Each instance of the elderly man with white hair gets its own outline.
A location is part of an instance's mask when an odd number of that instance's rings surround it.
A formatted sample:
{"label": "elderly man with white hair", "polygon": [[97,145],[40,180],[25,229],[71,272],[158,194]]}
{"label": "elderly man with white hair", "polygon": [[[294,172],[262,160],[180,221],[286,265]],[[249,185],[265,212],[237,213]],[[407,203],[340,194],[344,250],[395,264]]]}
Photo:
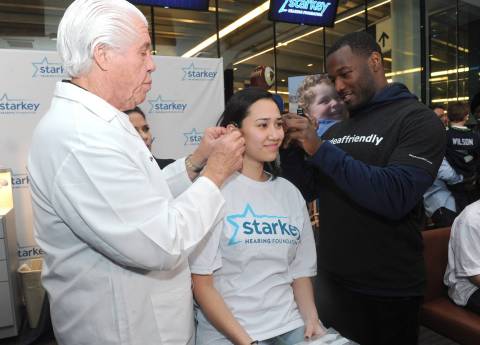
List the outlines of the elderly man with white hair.
{"label": "elderly man with white hair", "polygon": [[193,154],[161,170],[124,112],[142,102],[151,86],[151,73],[155,68],[150,52],[150,40],[146,19],[136,7],[123,0],[76,0],[67,9],[60,23],[58,33],[58,51],[71,80],[57,83],[50,109],[43,117],[34,133],[28,165],[32,191],[35,237],[45,253],[43,284],[49,295],[54,332],[59,344],[143,345],[154,344],[182,345],[193,343],[194,330],[190,273],[186,258],[188,254],[221,218],[224,201],[219,188],[230,175],[241,167],[245,143],[239,132],[227,133],[221,128],[206,129],[203,140]]}

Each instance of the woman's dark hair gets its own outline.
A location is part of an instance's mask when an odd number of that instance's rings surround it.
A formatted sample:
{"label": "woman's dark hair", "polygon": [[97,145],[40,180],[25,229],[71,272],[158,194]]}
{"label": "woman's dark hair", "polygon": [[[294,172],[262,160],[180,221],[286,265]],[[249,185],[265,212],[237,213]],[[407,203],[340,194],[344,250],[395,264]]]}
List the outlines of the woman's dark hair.
{"label": "woman's dark hair", "polygon": [[137,106],[135,108],[125,111],[125,114],[130,115],[132,113],[139,113],[145,120],[146,118],[146,117],[143,111]]}
{"label": "woman's dark hair", "polygon": [[[251,105],[262,99],[268,99],[275,103],[278,108],[277,102],[275,102],[272,94],[266,90],[256,87],[251,87],[243,90],[239,91],[232,96],[227,103],[225,109],[217,122],[217,126],[227,127],[230,123],[241,129],[243,120],[248,116]],[[264,167],[265,171],[271,174],[273,179],[277,177],[280,173],[280,168],[277,162],[273,161],[274,162],[265,162]]]}

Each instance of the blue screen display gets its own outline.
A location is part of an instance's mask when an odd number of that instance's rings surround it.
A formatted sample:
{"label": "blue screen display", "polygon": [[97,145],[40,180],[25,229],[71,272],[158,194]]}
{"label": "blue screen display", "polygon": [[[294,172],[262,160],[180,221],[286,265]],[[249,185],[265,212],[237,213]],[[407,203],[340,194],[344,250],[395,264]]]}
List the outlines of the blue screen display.
{"label": "blue screen display", "polygon": [[323,1],[311,0],[270,0],[269,19],[275,21],[318,26],[333,26],[337,10],[338,0],[327,0]]}
{"label": "blue screen display", "polygon": [[209,0],[129,0],[129,2],[136,4],[144,5],[157,6],[173,8],[182,9],[186,9],[206,11],[208,10]]}

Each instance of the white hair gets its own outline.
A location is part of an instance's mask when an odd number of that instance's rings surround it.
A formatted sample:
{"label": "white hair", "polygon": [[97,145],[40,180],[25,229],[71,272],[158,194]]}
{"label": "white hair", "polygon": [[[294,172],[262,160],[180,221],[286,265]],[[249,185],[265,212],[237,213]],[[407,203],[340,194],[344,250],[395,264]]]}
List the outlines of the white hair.
{"label": "white hair", "polygon": [[93,59],[93,54],[97,45],[105,45],[112,48],[120,48],[135,40],[137,33],[132,20],[133,16],[137,17],[148,26],[147,20],[140,10],[130,3],[124,0],[76,0],[67,8],[59,25],[57,37],[57,50],[63,63],[66,73],[71,77],[79,77],[89,72]]}

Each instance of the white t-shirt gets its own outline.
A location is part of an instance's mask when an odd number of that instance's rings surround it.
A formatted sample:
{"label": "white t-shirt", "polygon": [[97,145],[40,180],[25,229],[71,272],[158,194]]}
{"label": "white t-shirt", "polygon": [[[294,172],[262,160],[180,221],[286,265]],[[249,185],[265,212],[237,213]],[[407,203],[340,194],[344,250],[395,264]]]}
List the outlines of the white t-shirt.
{"label": "white t-shirt", "polygon": [[444,278],[444,282],[449,288],[448,292],[450,297],[457,305],[464,306],[467,304],[469,297],[479,288],[467,278],[480,274],[480,201],[477,201],[466,208],[455,220],[452,226],[449,244],[448,263],[447,269]]}
{"label": "white t-shirt", "polygon": [[[191,272],[198,274],[213,274],[214,284],[235,317],[253,339],[265,340],[305,325],[295,303],[291,284],[295,278],[316,276],[316,254],[313,233],[305,201],[296,187],[281,177],[264,182],[255,181],[241,174],[235,174],[223,186],[222,193],[226,201],[225,208],[226,216],[208,236],[199,245],[190,258]],[[207,333],[218,338],[218,331],[210,324],[199,309],[197,333]],[[197,338],[204,339],[210,337],[205,334],[197,334]]]}

